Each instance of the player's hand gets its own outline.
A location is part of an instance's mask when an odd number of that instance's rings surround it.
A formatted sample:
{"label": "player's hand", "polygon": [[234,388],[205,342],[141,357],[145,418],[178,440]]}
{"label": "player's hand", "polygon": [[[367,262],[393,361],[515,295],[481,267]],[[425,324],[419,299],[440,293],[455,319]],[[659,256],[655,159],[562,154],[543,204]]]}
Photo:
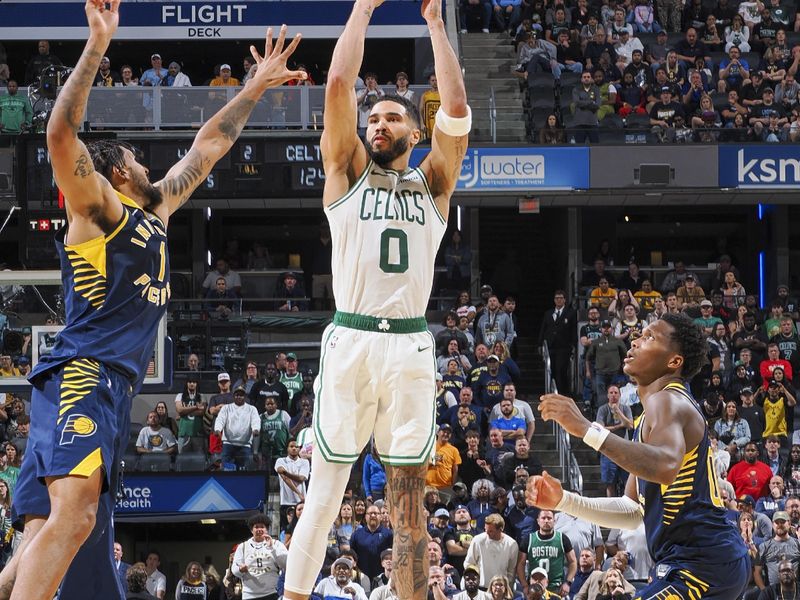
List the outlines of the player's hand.
{"label": "player's hand", "polygon": [[549,475],[546,470],[542,474],[530,477],[527,482],[525,495],[526,501],[526,505],[535,506],[541,509],[554,510],[561,500],[564,492],[560,481]]}
{"label": "player's hand", "polygon": [[250,81],[265,88],[277,87],[293,79],[305,80],[308,76],[306,72],[300,70],[290,71],[287,67],[287,60],[294,52],[301,40],[299,32],[284,50],[284,46],[288,27],[282,24],[278,37],[273,47],[272,35],[273,29],[268,27],[265,46],[265,54],[263,58],[254,45],[250,47],[251,53],[258,66],[254,76]]}
{"label": "player's hand", "polygon": [[246,564],[241,564],[243,565],[239,565],[239,571],[243,573],[247,573],[249,572],[248,568]]}
{"label": "player's hand", "polygon": [[583,416],[572,398],[556,394],[547,394],[540,397],[539,411],[545,421],[553,420],[560,424],[568,433],[574,436],[582,438],[586,433],[591,423]]}
{"label": "player's hand", "polygon": [[570,589],[570,585],[565,582],[561,584],[560,591],[560,597],[564,597],[568,596]]}
{"label": "player's hand", "polygon": [[421,13],[423,17],[428,24],[442,20],[442,0],[423,0],[421,6]]}
{"label": "player's hand", "polygon": [[87,0],[85,6],[86,13],[91,35],[98,37],[104,40],[110,40],[117,29],[119,21],[119,5],[121,0],[111,0],[107,2],[103,0]]}

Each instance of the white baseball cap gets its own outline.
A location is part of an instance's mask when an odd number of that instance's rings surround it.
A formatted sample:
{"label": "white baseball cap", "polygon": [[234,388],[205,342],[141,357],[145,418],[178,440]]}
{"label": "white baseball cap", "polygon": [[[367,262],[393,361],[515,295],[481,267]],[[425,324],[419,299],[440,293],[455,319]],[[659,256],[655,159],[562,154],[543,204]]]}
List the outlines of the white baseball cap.
{"label": "white baseball cap", "polygon": [[230,377],[228,373],[227,372],[223,372],[218,374],[218,382],[225,381],[230,381]]}
{"label": "white baseball cap", "polygon": [[220,67],[220,71],[224,70],[228,69],[230,72],[231,68],[229,64],[222,64]]}
{"label": "white baseball cap", "polygon": [[544,577],[548,577],[548,573],[545,569],[541,567],[537,567],[531,571],[530,576],[531,577],[538,574],[544,576]]}

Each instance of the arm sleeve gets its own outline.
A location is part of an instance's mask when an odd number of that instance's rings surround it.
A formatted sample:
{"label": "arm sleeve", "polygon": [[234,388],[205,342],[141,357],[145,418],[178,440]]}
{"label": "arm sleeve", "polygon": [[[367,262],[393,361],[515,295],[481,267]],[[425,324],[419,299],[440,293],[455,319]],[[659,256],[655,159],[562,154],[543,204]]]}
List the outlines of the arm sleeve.
{"label": "arm sleeve", "polygon": [[637,528],[643,521],[643,509],[638,503],[626,496],[609,498],[589,498],[565,491],[563,497],[555,509],[597,524],[602,527],[632,530]]}

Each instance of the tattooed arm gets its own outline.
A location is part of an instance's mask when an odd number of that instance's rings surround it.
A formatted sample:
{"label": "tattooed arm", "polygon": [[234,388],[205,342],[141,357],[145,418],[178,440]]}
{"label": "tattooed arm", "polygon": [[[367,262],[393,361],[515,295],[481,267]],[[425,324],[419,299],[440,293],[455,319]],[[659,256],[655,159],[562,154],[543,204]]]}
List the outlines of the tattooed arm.
{"label": "tattooed arm", "polygon": [[[85,113],[88,97],[102,58],[117,27],[119,0],[112,1],[109,8],[92,0],[87,0],[85,10],[90,29],[90,35],[84,50],[75,68],[58,97],[51,114],[47,129],[47,144],[56,183],[66,198],[67,214],[71,224],[75,216],[85,217],[88,222],[103,226],[116,223],[122,215],[122,207],[107,180],[95,171],[87,148],[77,135]],[[98,232],[78,232],[79,236],[85,234],[92,238]],[[73,228],[80,229],[80,224]]]}
{"label": "tattooed arm", "polygon": [[427,545],[430,539],[427,532],[423,510],[423,495],[427,465],[404,467],[386,465],[388,502],[391,520],[394,528],[393,551],[393,567],[392,578],[399,598],[411,600],[426,600],[428,588],[428,572]]}
{"label": "tattooed arm", "polygon": [[172,214],[185,203],[196,188],[208,175],[214,166],[230,149],[240,134],[256,104],[267,89],[279,86],[291,79],[306,79],[307,75],[304,71],[288,71],[286,63],[300,42],[299,33],[284,50],[287,27],[283,25],[273,48],[271,27],[267,33],[265,55],[261,56],[254,46],[249,47],[258,69],[241,91],[200,129],[191,149],[183,159],[176,164],[156,186],[160,188],[165,200],[167,216]]}
{"label": "tattooed arm", "polygon": [[[430,0],[427,5],[423,4],[423,14],[429,29],[434,54],[435,70],[441,101],[441,109],[447,115],[454,118],[467,117],[467,101],[464,83],[458,59],[446,36],[445,29],[441,14],[443,0]],[[431,189],[440,212],[446,219],[449,211],[449,199],[457,183],[461,170],[462,161],[466,153],[468,141],[468,135],[455,137],[446,134],[436,126],[432,136],[431,151],[422,166],[431,184]]]}

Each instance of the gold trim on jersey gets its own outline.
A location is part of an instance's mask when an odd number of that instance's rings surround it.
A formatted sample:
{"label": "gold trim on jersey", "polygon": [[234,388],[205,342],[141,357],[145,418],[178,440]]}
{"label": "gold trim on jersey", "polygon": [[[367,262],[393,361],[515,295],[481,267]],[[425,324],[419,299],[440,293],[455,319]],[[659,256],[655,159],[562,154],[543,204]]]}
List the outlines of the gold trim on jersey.
{"label": "gold trim on jersey", "polygon": [[680,382],[673,382],[666,384],[662,391],[665,390],[670,390],[675,391],[681,394],[694,403],[696,403],[686,386],[686,385]]}
{"label": "gold trim on jersey", "polygon": [[138,205],[135,201],[116,190],[115,191],[119,199],[122,204],[132,208],[142,211],[148,220],[157,220],[160,225],[161,225],[162,229],[166,229],[165,225],[159,216],[154,213],[145,210],[142,206]]}
{"label": "gold trim on jersey", "polygon": [[61,423],[66,413],[70,410],[82,399],[94,390],[98,386],[100,366],[96,360],[79,358],[71,361],[65,365],[60,388],[59,413],[57,424]]}
{"label": "gold trim on jersey", "polygon": [[64,244],[64,250],[73,270],[73,290],[88,301],[96,309],[100,309],[105,301],[106,292],[107,262],[106,245],[112,239],[124,228],[129,218],[129,212],[123,208],[123,215],[118,224],[112,232],[106,235],[100,236],[79,244]]}
{"label": "gold trim on jersey", "polygon": [[663,520],[663,524],[667,526],[671,525],[675,518],[683,507],[688,498],[692,496],[693,486],[698,460],[699,445],[684,455],[683,461],[680,469],[675,479],[669,486],[661,485],[662,500],[664,508]]}
{"label": "gold trim on jersey", "polygon": [[689,592],[690,600],[700,600],[709,589],[709,584],[695,576],[687,570],[683,569],[678,571],[677,575],[684,583],[687,587]]}
{"label": "gold trim on jersey", "polygon": [[90,477],[98,468],[102,466],[102,453],[100,448],[96,448],[77,465],[70,471],[69,475],[73,476]]}
{"label": "gold trim on jersey", "polygon": [[106,247],[105,238],[101,237],[76,246],[65,246],[65,252],[73,271],[73,291],[83,297],[96,309],[100,309],[104,303],[106,292]]}

